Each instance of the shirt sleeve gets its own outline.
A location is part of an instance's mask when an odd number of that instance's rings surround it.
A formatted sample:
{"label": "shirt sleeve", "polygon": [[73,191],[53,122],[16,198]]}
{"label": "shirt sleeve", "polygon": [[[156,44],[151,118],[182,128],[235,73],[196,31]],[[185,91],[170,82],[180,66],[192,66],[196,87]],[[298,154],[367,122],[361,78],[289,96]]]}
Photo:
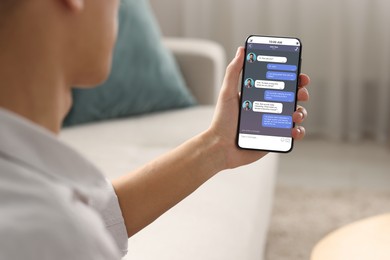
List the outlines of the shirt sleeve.
{"label": "shirt sleeve", "polygon": [[122,257],[126,255],[128,251],[128,239],[127,230],[125,224],[119,204],[118,198],[115,192],[111,182],[106,178],[107,187],[106,185],[106,190],[109,195],[108,201],[106,205],[103,209],[98,209],[99,212],[102,218],[109,233],[110,233],[117,245],[122,254]]}
{"label": "shirt sleeve", "polygon": [[117,260],[121,259],[121,253],[114,239],[108,233],[112,231],[107,228],[98,212],[77,198],[68,187],[58,186],[44,186],[30,185],[33,178],[26,182],[19,178],[22,188],[13,189],[8,195],[0,192],[0,205],[6,201],[8,206],[5,211],[0,209],[0,260],[18,260],[22,259],[39,260]]}

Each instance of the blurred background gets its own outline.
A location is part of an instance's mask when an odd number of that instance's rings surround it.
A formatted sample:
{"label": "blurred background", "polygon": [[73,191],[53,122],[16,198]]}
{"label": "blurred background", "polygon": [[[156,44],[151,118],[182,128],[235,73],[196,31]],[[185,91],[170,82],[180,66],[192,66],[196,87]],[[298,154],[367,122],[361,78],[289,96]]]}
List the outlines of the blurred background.
{"label": "blurred background", "polygon": [[237,46],[243,45],[247,36],[252,34],[300,37],[303,43],[303,64],[302,71],[310,75],[312,82],[310,87],[311,101],[306,105],[310,116],[305,123],[309,137],[297,144],[293,153],[281,156],[279,175],[277,182],[274,207],[267,249],[267,259],[309,259],[311,248],[327,233],[343,225],[362,218],[390,211],[390,25],[390,1],[384,0],[243,0],[151,0],[152,7],[155,12],[164,36],[211,39],[223,45],[229,59],[233,57]]}
{"label": "blurred background", "polygon": [[310,135],[318,135],[336,140],[349,140],[356,141],[367,136],[383,143],[389,139],[390,113],[390,43],[390,18],[388,14],[390,7],[390,0],[330,0],[326,1],[296,0],[292,1],[280,0],[150,0],[154,9],[164,35],[215,40],[224,46],[230,59],[235,53],[237,46],[242,45],[249,34],[257,34],[299,37],[303,43],[303,71],[309,74],[313,82],[311,90],[312,98],[308,106],[310,117],[306,122]]}

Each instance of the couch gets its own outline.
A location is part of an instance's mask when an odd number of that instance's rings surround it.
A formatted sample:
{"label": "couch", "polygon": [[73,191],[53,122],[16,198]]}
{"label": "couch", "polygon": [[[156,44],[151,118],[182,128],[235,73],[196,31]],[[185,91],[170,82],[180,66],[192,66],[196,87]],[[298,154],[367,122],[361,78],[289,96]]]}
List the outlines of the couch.
{"label": "couch", "polygon": [[[125,259],[150,260],[263,260],[264,250],[271,209],[278,158],[276,154],[270,154],[261,160],[250,165],[236,169],[228,170],[217,175],[191,195],[147,227],[129,239],[129,252]],[[165,39],[164,43],[173,53],[189,88],[198,101],[198,105],[193,107],[83,125],[65,129],[61,134],[61,139],[78,150],[102,169],[108,178],[114,178],[128,172],[175,147],[189,138],[206,129],[211,121],[215,104],[226,65],[224,51],[217,43],[201,40],[179,39]]]}

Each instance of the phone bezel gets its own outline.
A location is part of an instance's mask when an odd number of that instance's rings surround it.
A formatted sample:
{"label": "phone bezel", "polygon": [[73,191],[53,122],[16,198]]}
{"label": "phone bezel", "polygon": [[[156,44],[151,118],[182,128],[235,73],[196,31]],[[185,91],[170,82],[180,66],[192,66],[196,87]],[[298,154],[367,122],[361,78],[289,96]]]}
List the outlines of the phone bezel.
{"label": "phone bezel", "polygon": [[[245,49],[244,62],[241,79],[240,93],[242,93],[244,89],[243,83],[245,79],[245,69],[247,64],[246,59],[248,48],[247,49],[248,44],[248,40],[253,37],[277,38],[290,39],[296,40],[300,42],[299,49],[300,47],[299,54],[298,67],[297,74],[299,78],[301,72],[302,56],[302,42],[299,38],[295,37],[277,36],[255,35],[252,35],[248,36],[245,42]],[[236,144],[239,149],[248,150],[261,151],[279,153],[288,153],[292,151],[294,147],[294,138],[292,138],[290,149],[286,151],[276,150],[260,149],[241,147],[239,144],[239,134],[241,118],[242,108],[241,110],[241,105],[243,101],[242,95],[240,95],[239,109],[239,113],[237,127]],[[299,79],[298,77],[295,91],[294,112],[296,111],[297,107],[297,96],[299,83]],[[295,122],[293,122],[293,129],[295,126]]]}

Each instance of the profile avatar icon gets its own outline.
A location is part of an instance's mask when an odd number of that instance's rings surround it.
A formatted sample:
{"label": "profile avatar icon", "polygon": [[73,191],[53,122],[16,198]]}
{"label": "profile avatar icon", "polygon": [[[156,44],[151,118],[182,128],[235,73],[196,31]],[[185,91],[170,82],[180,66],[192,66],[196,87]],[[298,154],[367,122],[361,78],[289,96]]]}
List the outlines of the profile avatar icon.
{"label": "profile avatar icon", "polygon": [[253,53],[249,53],[247,56],[247,61],[250,63],[254,63],[256,59],[256,55]]}
{"label": "profile avatar icon", "polygon": [[249,78],[245,80],[245,88],[252,88],[254,85],[254,80],[250,78]]}
{"label": "profile avatar icon", "polygon": [[252,103],[249,101],[247,100],[243,102],[242,107],[244,111],[250,111],[252,108]]}

